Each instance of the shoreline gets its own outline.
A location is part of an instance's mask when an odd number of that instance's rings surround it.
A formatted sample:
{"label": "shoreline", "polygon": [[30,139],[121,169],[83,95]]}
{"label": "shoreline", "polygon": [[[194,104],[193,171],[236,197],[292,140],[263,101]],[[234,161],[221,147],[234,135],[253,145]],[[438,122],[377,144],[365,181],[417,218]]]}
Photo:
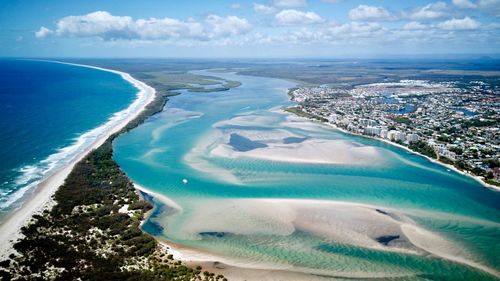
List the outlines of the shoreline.
{"label": "shoreline", "polygon": [[[364,135],[348,131],[333,124],[325,122],[320,122],[323,124],[334,129],[346,134],[362,137],[383,142],[390,145],[400,148],[406,151],[419,156],[425,158],[431,162],[442,166],[446,168],[454,171],[464,176],[466,176],[474,180],[480,184],[484,187],[490,189],[494,191],[500,192],[500,187],[484,182],[480,177],[465,172],[459,169],[452,165],[444,163],[438,160],[422,154],[418,152],[414,151],[407,147],[393,142],[388,140],[375,137],[371,136]],[[302,117],[300,118],[304,118],[306,117]]]}
{"label": "shoreline", "polygon": [[[12,245],[21,237],[20,230],[23,226],[27,225],[34,215],[52,207],[54,202],[52,196],[65,181],[75,165],[93,150],[100,146],[112,135],[118,132],[143,112],[147,105],[151,103],[156,97],[156,90],[143,82],[135,79],[130,74],[123,72],[94,66],[63,62],[42,60],[47,62],[64,64],[100,70],[120,75],[125,80],[131,84],[138,90],[136,99],[125,109],[116,113],[102,125],[84,133],[85,134],[99,130],[103,130],[95,140],[82,151],[75,155],[69,163],[55,170],[48,176],[40,181],[29,196],[22,204],[22,206],[5,217],[5,221],[0,226],[0,258],[5,258],[10,255],[13,251]],[[112,118],[119,117],[119,113],[128,113],[117,120]]]}
{"label": "shoreline", "polygon": [[[331,280],[332,276],[322,276],[311,273],[292,270],[289,270],[285,264],[282,268],[262,265],[242,266],[233,260],[199,250],[176,244],[176,243],[156,237],[155,238],[168,254],[172,254],[175,259],[181,261],[190,267],[195,268],[199,266],[208,271],[216,274],[220,274],[232,281],[276,281],[280,280],[299,281],[316,281]],[[176,258],[176,254],[179,255],[180,258]]]}
{"label": "shoreline", "polygon": [[346,134],[365,138],[382,142],[402,149],[406,151],[424,158],[431,162],[442,166],[450,170],[452,170],[464,176],[466,176],[474,180],[484,187],[494,191],[500,192],[500,187],[488,183],[482,180],[482,178],[471,174],[461,170],[452,165],[444,163],[436,159],[431,158],[418,152],[414,151],[407,147],[391,141],[384,139],[372,136],[365,135],[353,132],[348,131],[342,128],[328,122],[324,122],[312,119],[289,112],[284,109],[279,110],[284,114],[288,114],[295,117],[304,119],[312,122],[316,122]]}

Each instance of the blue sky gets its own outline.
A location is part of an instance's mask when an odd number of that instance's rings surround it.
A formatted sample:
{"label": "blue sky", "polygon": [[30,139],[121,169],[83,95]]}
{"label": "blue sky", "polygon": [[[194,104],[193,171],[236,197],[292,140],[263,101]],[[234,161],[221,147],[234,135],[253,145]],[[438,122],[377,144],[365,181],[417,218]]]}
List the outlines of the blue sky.
{"label": "blue sky", "polygon": [[500,54],[500,0],[458,0],[436,1],[408,0],[402,1],[310,0],[282,0],[230,1],[224,0],[202,1],[137,1],[119,0],[97,1],[24,1],[2,0],[0,4],[0,56],[7,57],[333,57],[381,57],[436,54]]}

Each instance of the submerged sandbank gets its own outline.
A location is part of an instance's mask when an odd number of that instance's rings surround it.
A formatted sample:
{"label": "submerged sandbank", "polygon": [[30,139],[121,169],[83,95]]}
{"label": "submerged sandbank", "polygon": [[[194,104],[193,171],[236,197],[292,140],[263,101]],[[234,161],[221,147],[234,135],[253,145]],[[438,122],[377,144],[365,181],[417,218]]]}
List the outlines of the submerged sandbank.
{"label": "submerged sandbank", "polygon": [[[176,230],[175,236],[180,236],[184,239],[199,240],[204,233],[220,233],[222,237],[226,235],[249,236],[290,236],[297,232],[304,232],[337,243],[379,251],[399,253],[414,256],[433,256],[473,267],[499,277],[500,273],[482,263],[465,248],[437,233],[428,230],[414,222],[410,217],[412,210],[402,210],[366,204],[340,201],[304,199],[247,199],[225,199],[195,200],[196,209],[190,209],[189,221]],[[316,270],[279,262],[264,261],[252,259],[248,260],[243,257],[234,257],[213,253],[183,245],[158,237],[178,259],[195,264],[203,264],[217,271],[218,265],[220,272],[229,277],[239,270],[243,273],[265,271],[264,280],[277,280],[286,275],[297,280],[305,280],[304,276],[319,275],[352,278],[381,277],[397,277],[414,275],[410,271],[376,272],[348,269]],[[172,199],[162,195],[158,201],[168,206],[173,203],[178,206]],[[147,189],[141,188],[144,192],[148,193]],[[164,225],[161,218],[159,224]]]}
{"label": "submerged sandbank", "polygon": [[375,148],[366,146],[361,147],[355,146],[346,141],[340,140],[328,140],[313,139],[305,140],[300,143],[284,143],[272,144],[266,147],[253,149],[248,151],[239,151],[225,144],[221,144],[211,151],[211,155],[217,157],[225,157],[229,158],[242,157],[282,162],[317,164],[346,165],[376,165],[383,161],[379,156]]}
{"label": "submerged sandbank", "polygon": [[[184,161],[191,167],[211,177],[218,175],[217,179],[234,184],[242,184],[242,179],[232,172],[215,165],[212,160],[217,159],[248,159],[301,164],[342,165],[357,166],[382,166],[387,162],[384,157],[383,150],[374,146],[365,145],[343,139],[317,136],[305,136],[305,132],[313,135],[326,129],[322,126],[305,120],[291,120],[290,114],[277,111],[271,111],[274,115],[270,116],[262,115],[258,112],[250,113],[243,115],[238,115],[228,120],[222,121],[213,125],[213,129],[198,139],[191,150],[184,157]],[[300,135],[297,130],[303,131]],[[284,115],[286,120],[282,122]]]}

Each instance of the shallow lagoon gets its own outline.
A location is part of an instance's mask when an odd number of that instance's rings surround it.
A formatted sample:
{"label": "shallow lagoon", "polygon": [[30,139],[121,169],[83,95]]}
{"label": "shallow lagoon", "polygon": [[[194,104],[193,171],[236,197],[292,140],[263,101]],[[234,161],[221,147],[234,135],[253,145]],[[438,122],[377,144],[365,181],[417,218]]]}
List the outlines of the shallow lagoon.
{"label": "shallow lagoon", "polygon": [[[498,275],[500,260],[497,254],[500,250],[500,193],[484,188],[475,181],[418,156],[382,142],[346,134],[281,112],[279,108],[290,104],[285,90],[294,84],[282,80],[203,71],[200,74],[213,75],[242,82],[242,86],[225,92],[207,93],[184,93],[170,99],[164,111],[152,117],[144,124],[119,138],[115,143],[115,159],[132,180],[152,191],[166,196],[175,202],[175,206],[168,206],[156,198],[157,209],[144,227],[146,231],[178,244],[218,256],[220,260],[238,265],[261,268],[278,268],[328,276],[349,277],[398,277],[404,279],[479,279],[496,278],[482,270]],[[239,151],[229,144],[232,133],[244,137],[246,151]],[[307,164],[294,161],[302,153],[315,160]],[[269,157],[279,150],[285,153],[279,157]],[[321,162],[326,155],[336,163]],[[184,178],[189,180],[188,184],[181,183]],[[255,143],[267,145],[249,146]]]}

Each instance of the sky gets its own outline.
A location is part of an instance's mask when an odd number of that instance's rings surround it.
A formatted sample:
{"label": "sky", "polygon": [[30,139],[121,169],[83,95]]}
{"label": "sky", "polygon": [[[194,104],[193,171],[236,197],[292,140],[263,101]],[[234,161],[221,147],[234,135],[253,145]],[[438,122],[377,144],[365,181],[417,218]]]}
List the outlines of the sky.
{"label": "sky", "polygon": [[1,0],[0,5],[0,57],[154,57],[177,58],[239,58],[324,57],[331,58],[354,57],[377,57],[468,54],[477,55],[500,54],[500,0],[456,0],[436,1],[414,0],[380,1],[358,0],[216,0],[194,1],[145,0],[141,1],[121,0],[93,0],[79,1],[57,0]]}

